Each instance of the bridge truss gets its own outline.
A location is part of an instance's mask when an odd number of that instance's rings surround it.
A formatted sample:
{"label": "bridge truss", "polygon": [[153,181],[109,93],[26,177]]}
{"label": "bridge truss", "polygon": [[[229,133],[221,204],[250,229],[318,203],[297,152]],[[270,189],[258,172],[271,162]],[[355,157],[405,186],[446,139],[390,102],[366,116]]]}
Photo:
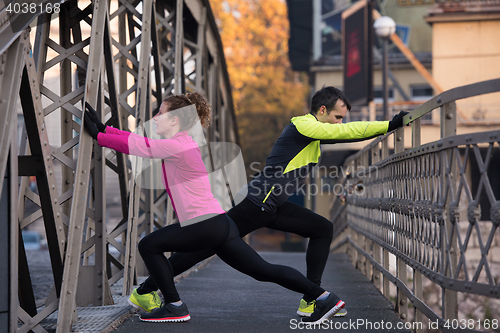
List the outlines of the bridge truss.
{"label": "bridge truss", "polygon": [[[138,0],[88,1],[69,0],[49,5],[47,1],[30,1],[45,10],[39,15],[15,14],[7,10],[10,2],[5,2],[0,14],[0,148],[2,152],[0,159],[0,223],[2,229],[0,246],[2,283],[1,289],[0,328],[1,332],[46,332],[42,324],[49,315],[58,310],[57,332],[70,332],[77,315],[76,306],[113,304],[110,287],[120,279],[123,283],[122,295],[130,294],[137,276],[146,274],[144,266],[137,256],[136,246],[138,237],[173,222],[175,215],[164,190],[143,189],[132,175],[137,166],[122,154],[99,147],[83,129],[82,113],[84,101],[93,106],[108,125],[131,131],[150,120],[154,109],[167,95],[196,91],[206,95],[213,109],[213,124],[205,133],[208,142],[238,142],[238,138],[229,81],[220,38],[208,0]],[[42,220],[50,256],[54,288],[43,304],[37,304],[25,249],[21,234],[34,223]],[[110,226],[107,211],[108,178],[119,188],[113,201],[119,205],[120,220]],[[36,187],[30,186],[31,176],[36,176]],[[212,163],[209,154],[204,154],[205,162]],[[18,118],[24,120],[18,130]],[[228,184],[211,184],[215,188]]]}

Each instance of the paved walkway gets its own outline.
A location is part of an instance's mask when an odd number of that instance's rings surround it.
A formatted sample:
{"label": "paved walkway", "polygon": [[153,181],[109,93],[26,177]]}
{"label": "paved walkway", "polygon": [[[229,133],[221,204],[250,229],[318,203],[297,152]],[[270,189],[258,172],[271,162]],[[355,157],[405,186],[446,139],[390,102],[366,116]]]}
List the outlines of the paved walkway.
{"label": "paved walkway", "polygon": [[[184,323],[145,323],[140,321],[137,313],[133,313],[119,326],[108,331],[124,333],[151,332],[239,332],[270,332],[275,333],[301,330],[309,331],[306,327],[300,326],[300,318],[296,314],[300,295],[273,284],[259,282],[232,269],[216,257],[206,264],[203,268],[180,280],[177,285],[182,299],[188,306],[192,320]],[[346,302],[347,316],[343,318],[334,318],[326,325],[316,329],[320,330],[335,330],[339,332],[411,332],[407,330],[397,329],[398,324],[402,324],[391,305],[365,276],[352,267],[346,255],[331,255],[324,274],[323,283],[325,289],[332,290]],[[268,261],[291,266],[305,273],[305,253],[295,253],[269,252],[260,254]],[[92,332],[81,325],[78,332]],[[115,306],[127,306],[124,304]]]}

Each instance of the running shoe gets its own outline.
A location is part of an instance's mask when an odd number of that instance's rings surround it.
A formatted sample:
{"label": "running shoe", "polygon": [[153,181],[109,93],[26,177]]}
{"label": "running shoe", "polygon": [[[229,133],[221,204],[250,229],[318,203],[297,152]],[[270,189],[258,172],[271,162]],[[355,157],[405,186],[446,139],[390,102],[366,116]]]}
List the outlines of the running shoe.
{"label": "running shoe", "polygon": [[[314,311],[314,305],[316,301],[314,300],[310,302],[307,302],[303,299],[301,299],[299,307],[297,311],[297,314],[302,317],[310,317],[311,315]],[[347,315],[347,310],[345,309],[341,309],[333,316],[338,317],[343,317]]]}
{"label": "running shoe", "polygon": [[306,317],[302,318],[302,322],[306,322],[310,323],[314,325],[316,324],[320,324],[325,321],[332,317],[342,309],[345,305],[345,303],[337,297],[331,293],[326,299],[322,300],[316,300],[314,307],[314,311],[310,317]]}
{"label": "running shoe", "polygon": [[140,316],[140,321],[153,322],[182,322],[190,320],[190,317],[187,306],[184,303],[180,306],[176,306],[170,303],[164,305],[159,308],[154,310],[150,313],[144,314]]}
{"label": "running shoe", "polygon": [[160,298],[156,291],[142,295],[137,293],[137,288],[135,288],[132,293],[128,300],[128,303],[138,310],[142,309],[148,312],[150,312],[155,309],[161,307],[162,303]]}

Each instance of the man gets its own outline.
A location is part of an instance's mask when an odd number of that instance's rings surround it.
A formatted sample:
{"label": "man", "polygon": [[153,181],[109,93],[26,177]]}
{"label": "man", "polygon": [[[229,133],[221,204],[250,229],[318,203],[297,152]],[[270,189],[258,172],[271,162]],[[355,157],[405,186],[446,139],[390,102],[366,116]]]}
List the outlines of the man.
{"label": "man", "polygon": [[[305,208],[286,200],[295,191],[317,163],[321,154],[320,144],[328,144],[366,140],[388,132],[402,126],[403,118],[407,112],[402,111],[390,121],[359,122],[341,123],[351,106],[349,100],[339,89],[332,87],[324,87],[314,94],[311,103],[310,114],[292,118],[290,124],[285,128],[273,147],[263,170],[248,183],[246,197],[227,213],[236,224],[242,237],[262,227],[293,233],[309,239],[308,247],[306,252],[307,278],[319,286],[328,257],[333,234],[332,223],[327,219]],[[156,285],[149,277],[139,288],[135,289],[129,300],[131,304],[149,311],[156,306]],[[213,250],[189,253],[176,253],[169,257],[175,276],[214,254]],[[314,313],[315,301],[304,296],[299,305],[298,314],[307,317]],[[345,311],[341,311],[336,315],[346,315]]]}

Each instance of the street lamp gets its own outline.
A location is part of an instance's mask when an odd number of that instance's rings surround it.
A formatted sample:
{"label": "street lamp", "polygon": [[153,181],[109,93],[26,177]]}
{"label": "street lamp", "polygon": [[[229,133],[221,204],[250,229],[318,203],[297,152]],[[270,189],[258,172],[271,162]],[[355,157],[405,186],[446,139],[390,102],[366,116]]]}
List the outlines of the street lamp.
{"label": "street lamp", "polygon": [[395,31],[396,26],[395,21],[391,18],[387,16],[382,16],[375,21],[373,26],[378,37],[380,37],[383,41],[383,63],[382,67],[383,73],[383,104],[384,120],[390,120],[388,109],[388,89],[387,85],[388,69],[388,40]]}

